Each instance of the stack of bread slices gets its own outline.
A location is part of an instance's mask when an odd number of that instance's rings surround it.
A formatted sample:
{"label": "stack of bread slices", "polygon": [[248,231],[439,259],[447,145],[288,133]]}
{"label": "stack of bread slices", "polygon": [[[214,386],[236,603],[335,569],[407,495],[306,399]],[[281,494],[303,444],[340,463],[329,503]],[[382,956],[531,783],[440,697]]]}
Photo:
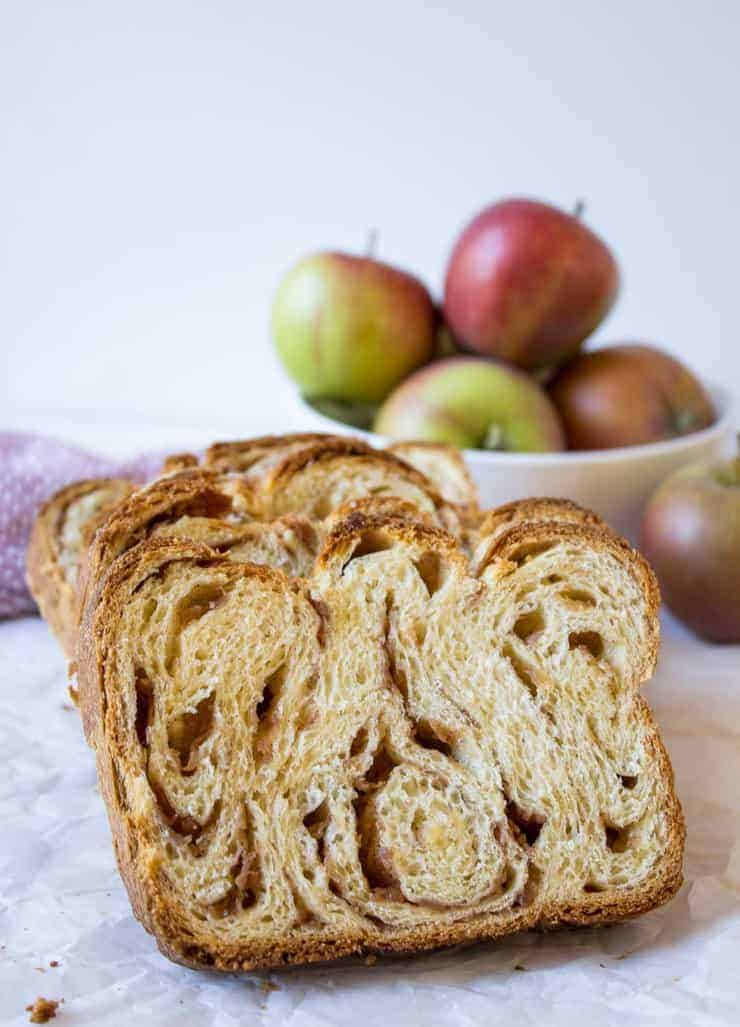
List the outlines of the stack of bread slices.
{"label": "stack of bread slices", "polygon": [[671,897],[680,885],[684,829],[668,759],[640,687],[653,673],[658,647],[658,590],[644,560],[594,515],[560,499],[533,499],[481,512],[471,478],[457,450],[409,442],[378,451],[359,439],[302,434],[212,445],[201,458],[174,456],[144,488],[116,478],[75,483],[55,495],[38,514],[28,554],[28,583],[75,673],[86,736],[94,748],[119,866],[135,912],[167,956],[188,965],[231,971],[331,959],[356,953],[411,951],[490,938],[526,928],[614,922],[652,908]]}

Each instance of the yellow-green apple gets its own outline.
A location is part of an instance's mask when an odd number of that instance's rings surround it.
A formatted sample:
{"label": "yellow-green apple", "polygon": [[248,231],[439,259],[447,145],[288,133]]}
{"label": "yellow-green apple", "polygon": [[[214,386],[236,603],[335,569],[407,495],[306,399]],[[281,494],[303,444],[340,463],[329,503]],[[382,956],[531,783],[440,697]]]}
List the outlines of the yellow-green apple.
{"label": "yellow-green apple", "polygon": [[564,447],[564,438],[558,415],[543,389],[527,374],[509,365],[472,356],[459,356],[438,361],[412,374],[385,401],[375,420],[374,431],[398,439],[416,439],[447,443],[463,448],[532,452],[557,451]]}
{"label": "yellow-green apple", "polygon": [[574,353],[605,317],[618,293],[619,275],[617,264],[607,246],[575,215],[571,215],[549,205],[528,199],[510,199],[485,208],[465,229],[454,246],[446,274],[444,312],[452,331],[467,349],[505,360],[533,371],[558,365]]}
{"label": "yellow-green apple", "polygon": [[712,401],[701,383],[683,364],[660,349],[648,345],[627,344],[613,346],[580,355],[561,369],[549,386],[549,392],[560,414],[570,448],[580,450],[613,448],[655,442],[687,434],[709,426],[715,417]]}
{"label": "yellow-green apple", "polygon": [[305,396],[364,403],[379,403],[405,376],[432,357],[436,341],[437,318],[433,302],[424,284],[411,275],[373,259],[336,252],[322,252],[303,259],[283,278],[272,309],[272,330],[277,351],[285,367]]}
{"label": "yellow-green apple", "polygon": [[658,575],[663,596],[671,611],[702,637],[719,642],[740,642],[740,457],[712,465],[695,465],[681,470],[670,477],[659,487],[647,506],[642,526],[642,548]]}

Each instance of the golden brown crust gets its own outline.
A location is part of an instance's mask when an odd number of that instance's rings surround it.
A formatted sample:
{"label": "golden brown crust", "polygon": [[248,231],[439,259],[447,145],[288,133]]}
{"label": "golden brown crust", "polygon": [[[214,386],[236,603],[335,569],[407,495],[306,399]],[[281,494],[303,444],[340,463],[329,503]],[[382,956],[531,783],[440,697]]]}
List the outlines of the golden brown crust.
{"label": "golden brown crust", "polygon": [[114,506],[134,490],[134,484],[126,479],[110,478],[95,478],[74,482],[57,491],[43,505],[35,518],[27,551],[27,584],[42,614],[59,641],[68,659],[73,658],[76,635],[76,553],[65,553],[64,528],[69,512],[80,501],[91,501],[90,514],[79,527],[79,544],[81,551],[86,546],[94,531]]}
{"label": "golden brown crust", "polygon": [[569,499],[550,497],[536,497],[513,501],[484,512],[478,530],[479,536],[484,537],[497,534],[502,530],[521,523],[533,523],[543,521],[553,521],[561,523],[588,524],[606,527],[605,522],[592,511],[582,507]]}
{"label": "golden brown crust", "polygon": [[[232,581],[255,577],[277,591],[306,595],[307,586],[271,569],[250,564],[231,564],[206,546],[181,540],[159,539],[142,542],[114,562],[95,604],[88,603],[81,631],[80,664],[81,697],[86,734],[96,749],[101,785],[108,809],[118,862],[136,915],[155,936],[161,951],[175,961],[194,967],[233,971],[330,960],[355,953],[410,952],[494,938],[522,929],[612,923],[640,914],[668,900],[681,884],[684,827],[670,764],[646,702],[635,696],[635,716],[643,728],[646,746],[657,766],[662,809],[667,827],[667,841],[658,861],[638,883],[533,907],[524,903],[502,911],[451,922],[423,922],[395,928],[368,923],[361,929],[321,928],[237,945],[194,939],[180,908],[172,904],[160,864],[142,860],[134,818],[119,779],[119,765],[125,746],[110,700],[118,686],[116,636],[118,623],[129,601],[149,579],[158,579],[166,569],[196,565]],[[635,673],[640,681],[651,675],[657,652],[659,594],[651,571],[641,556],[599,524],[521,523],[500,535],[478,571],[479,577],[494,584],[557,545],[610,556],[624,568],[644,596],[645,646]],[[316,575],[343,575],[346,562],[364,545],[366,553],[382,552],[387,543],[408,547],[415,557],[429,550],[441,555],[465,575],[467,564],[451,536],[428,525],[410,523],[402,517],[355,512],[332,528],[317,564]]]}

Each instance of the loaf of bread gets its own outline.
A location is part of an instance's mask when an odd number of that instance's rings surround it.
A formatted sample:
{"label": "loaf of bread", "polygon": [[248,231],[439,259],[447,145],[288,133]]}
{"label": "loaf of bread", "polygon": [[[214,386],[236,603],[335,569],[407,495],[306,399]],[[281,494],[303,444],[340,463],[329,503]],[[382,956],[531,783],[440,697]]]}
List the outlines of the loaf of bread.
{"label": "loaf of bread", "polygon": [[[231,971],[324,960],[361,952],[413,951],[494,937],[530,927],[611,923],[652,908],[671,897],[681,882],[683,824],[666,753],[639,687],[653,672],[658,642],[658,593],[652,574],[640,556],[598,523],[516,519],[472,566],[454,536],[431,524],[402,516],[390,509],[354,508],[333,521],[310,575],[235,561],[199,541],[148,535],[114,559],[96,596],[87,603],[80,638],[80,682],[85,730],[94,747],[119,864],[135,912],[168,957],[191,966]],[[293,513],[302,489],[280,491],[279,514]]]}
{"label": "loaf of bread", "polygon": [[41,507],[33,525],[26,560],[28,587],[42,614],[60,643],[68,659],[73,657],[77,634],[77,584],[80,562],[95,529],[118,503],[133,491],[134,485],[126,479],[110,478],[97,478],[79,481],[60,489]]}

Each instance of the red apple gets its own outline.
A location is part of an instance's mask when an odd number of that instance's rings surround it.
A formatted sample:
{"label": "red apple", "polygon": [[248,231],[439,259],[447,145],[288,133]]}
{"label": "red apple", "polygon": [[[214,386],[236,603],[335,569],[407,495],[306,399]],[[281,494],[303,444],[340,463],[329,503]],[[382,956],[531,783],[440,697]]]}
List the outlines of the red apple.
{"label": "red apple", "polygon": [[654,494],[645,512],[642,531],[642,549],[657,573],[665,601],[675,615],[701,636],[715,642],[740,642],[740,457],[712,465],[697,465],[681,470],[667,479]]}
{"label": "red apple", "polygon": [[606,449],[655,442],[691,433],[711,425],[716,417],[710,398],[698,379],[681,363],[660,349],[648,345],[624,344],[579,355],[562,369],[549,386],[550,395],[560,414],[570,448],[578,450]]}
{"label": "red apple", "polygon": [[409,373],[432,357],[437,340],[438,316],[426,287],[416,277],[374,259],[327,251],[301,260],[283,279],[272,307],[272,330],[277,351],[285,367],[307,397],[365,404],[379,403]]}
{"label": "red apple", "polygon": [[416,439],[445,443],[464,448],[535,452],[554,451],[563,449],[564,438],[557,414],[543,389],[527,374],[511,366],[477,357],[465,356],[439,360],[414,373],[391,394],[381,408],[374,424],[375,432],[397,439]]}
{"label": "red apple", "polygon": [[618,266],[606,245],[576,217],[543,203],[524,199],[510,199],[486,208],[467,226],[454,247],[447,270],[444,305],[445,316],[454,334],[468,348],[482,354],[500,358],[532,371],[556,365],[575,353],[608,313],[617,295],[619,282]]}

